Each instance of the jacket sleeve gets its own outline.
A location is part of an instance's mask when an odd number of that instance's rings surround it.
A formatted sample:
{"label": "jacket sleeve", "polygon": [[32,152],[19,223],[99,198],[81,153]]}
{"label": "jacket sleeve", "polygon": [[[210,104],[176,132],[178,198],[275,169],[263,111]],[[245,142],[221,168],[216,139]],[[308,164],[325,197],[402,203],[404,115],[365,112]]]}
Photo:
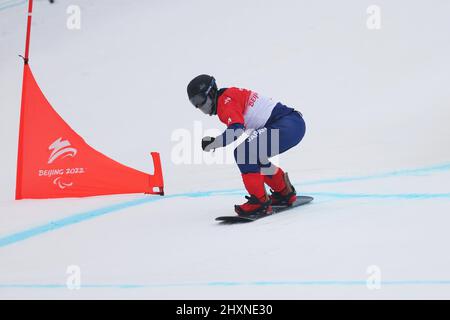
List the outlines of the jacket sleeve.
{"label": "jacket sleeve", "polygon": [[235,141],[244,133],[245,129],[244,125],[240,123],[234,123],[227,127],[227,128],[222,134],[216,137],[214,141],[210,146],[213,149],[227,146],[228,145]]}

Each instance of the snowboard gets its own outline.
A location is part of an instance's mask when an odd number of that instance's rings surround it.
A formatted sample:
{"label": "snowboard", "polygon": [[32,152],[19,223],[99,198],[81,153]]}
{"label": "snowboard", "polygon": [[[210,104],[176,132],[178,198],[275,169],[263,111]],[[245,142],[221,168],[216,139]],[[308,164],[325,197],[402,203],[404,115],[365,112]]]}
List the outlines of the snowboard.
{"label": "snowboard", "polygon": [[288,207],[284,206],[272,206],[273,212],[269,214],[258,214],[245,217],[236,215],[234,216],[222,216],[215,219],[216,221],[220,221],[224,223],[244,223],[251,222],[285,211],[304,205],[310,203],[313,199],[313,197],[307,196],[298,196],[296,201],[292,205]]}

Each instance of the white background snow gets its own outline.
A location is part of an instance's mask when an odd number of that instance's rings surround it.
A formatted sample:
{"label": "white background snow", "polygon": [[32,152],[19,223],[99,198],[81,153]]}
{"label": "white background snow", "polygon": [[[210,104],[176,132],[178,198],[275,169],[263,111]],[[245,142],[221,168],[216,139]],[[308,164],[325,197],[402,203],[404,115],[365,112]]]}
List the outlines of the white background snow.
{"label": "white background snow", "polygon": [[[26,1],[0,1],[0,298],[93,298],[186,299],[229,298],[266,299],[353,298],[450,298],[450,62],[450,2],[445,0],[420,1],[354,0],[339,1],[249,0],[208,1],[78,0],[35,1],[30,64],[38,83],[53,107],[89,144],[119,162],[151,173],[150,151],[161,152],[167,196],[124,195],[74,199],[14,201],[15,175],[23,62],[17,55],[23,54],[26,22]],[[245,225],[224,226],[213,221],[216,216],[232,214],[233,205],[244,201],[240,174],[235,164],[175,164],[172,156],[174,131],[184,129],[192,132],[192,153],[202,153],[198,134],[194,136],[195,121],[201,121],[204,130],[225,128],[216,118],[205,117],[188,103],[185,87],[191,78],[201,73],[214,74],[220,86],[239,86],[253,89],[301,110],[307,123],[307,133],[301,144],[280,157],[280,165],[289,173],[299,192],[316,197],[311,205]],[[68,265],[80,266],[82,287],[78,291],[66,288]],[[68,5],[81,7],[81,30],[69,30],[66,26]],[[381,8],[381,30],[367,29],[367,7],[375,4]],[[366,285],[370,265],[381,272],[381,288],[371,291]]]}

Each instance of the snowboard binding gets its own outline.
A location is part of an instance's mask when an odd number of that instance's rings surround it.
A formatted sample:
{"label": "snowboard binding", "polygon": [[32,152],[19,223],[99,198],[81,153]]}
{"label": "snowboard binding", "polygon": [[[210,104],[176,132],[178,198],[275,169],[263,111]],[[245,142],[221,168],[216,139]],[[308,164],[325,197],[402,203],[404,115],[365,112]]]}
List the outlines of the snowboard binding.
{"label": "snowboard binding", "polygon": [[[262,215],[268,215],[272,213],[271,200],[270,198],[266,196],[266,201],[263,201],[254,196],[255,195],[245,196],[248,201],[243,205],[235,205],[235,211],[239,216],[244,217],[248,217]],[[251,208],[250,210],[246,210],[242,207]]]}

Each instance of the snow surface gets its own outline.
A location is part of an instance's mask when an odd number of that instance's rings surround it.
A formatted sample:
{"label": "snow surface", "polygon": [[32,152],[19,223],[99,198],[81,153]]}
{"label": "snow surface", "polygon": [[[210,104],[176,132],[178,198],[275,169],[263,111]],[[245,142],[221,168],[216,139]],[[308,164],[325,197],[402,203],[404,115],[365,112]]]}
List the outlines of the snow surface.
{"label": "snow surface", "polygon": [[[25,0],[0,1],[0,129],[1,133],[0,208],[0,298],[97,298],[180,299],[231,298],[275,299],[346,298],[450,298],[450,89],[450,2],[446,0],[418,1],[375,1],[381,9],[381,30],[368,30],[366,8],[375,3],[365,0],[321,1],[210,1],[78,0],[36,1],[33,20],[30,66],[45,95],[62,117],[94,147],[118,161],[151,173],[150,151],[161,152],[167,196],[124,195],[75,199],[13,201],[22,71],[23,66],[18,54],[23,54],[26,20]],[[232,213],[233,204],[244,201],[240,176],[235,164],[176,164],[171,154],[177,143],[171,136],[182,128],[192,133],[192,154],[202,155],[198,140],[208,131],[193,134],[199,120],[204,129],[224,129],[217,119],[195,112],[186,98],[185,84],[198,73],[213,73],[221,86],[243,86],[274,97],[301,110],[307,123],[307,134],[301,145],[282,156],[280,161],[301,193],[315,196],[314,204],[245,225],[224,226],[215,222],[214,217]],[[68,5],[81,7],[81,30],[66,29]],[[67,289],[67,267],[73,265],[81,267],[81,290]],[[370,265],[381,271],[381,289],[371,291],[365,284],[371,275]],[[218,151],[216,157],[226,157]]]}

